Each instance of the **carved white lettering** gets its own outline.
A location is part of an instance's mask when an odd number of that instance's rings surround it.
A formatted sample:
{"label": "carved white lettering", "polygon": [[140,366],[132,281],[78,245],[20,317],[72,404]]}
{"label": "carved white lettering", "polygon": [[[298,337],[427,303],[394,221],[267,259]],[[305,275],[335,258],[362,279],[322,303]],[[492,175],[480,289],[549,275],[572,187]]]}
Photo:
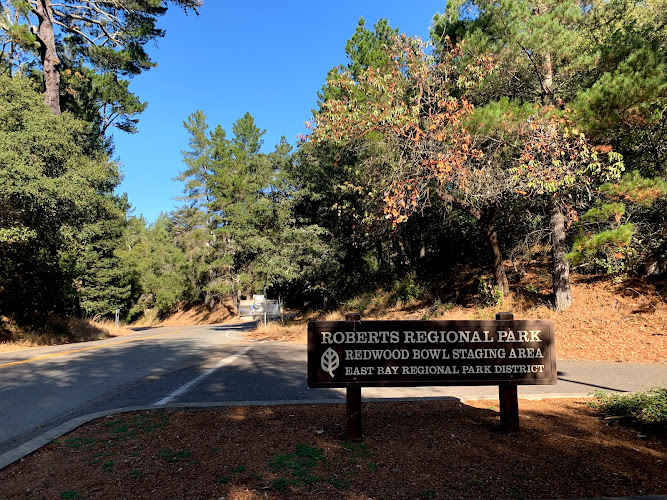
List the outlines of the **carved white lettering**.
{"label": "carved white lettering", "polygon": [[345,376],[362,376],[373,375],[375,367],[345,367]]}
{"label": "carved white lettering", "polygon": [[543,373],[544,371],[544,365],[497,365],[493,368],[495,373],[512,374]]}
{"label": "carved white lettering", "polygon": [[441,375],[460,374],[459,367],[457,366],[441,366],[402,366],[401,371],[402,375]]}
{"label": "carved white lettering", "polygon": [[462,374],[482,374],[491,373],[491,366],[465,365],[462,368]]}

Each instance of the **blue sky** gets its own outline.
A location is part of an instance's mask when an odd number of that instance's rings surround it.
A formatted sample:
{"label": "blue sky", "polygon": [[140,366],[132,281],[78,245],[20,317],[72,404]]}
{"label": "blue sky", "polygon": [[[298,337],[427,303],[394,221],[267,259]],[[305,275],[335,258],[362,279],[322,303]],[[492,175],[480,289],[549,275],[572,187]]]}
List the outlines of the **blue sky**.
{"label": "blue sky", "polygon": [[200,109],[206,114],[211,128],[219,124],[231,135],[231,125],[248,111],[253,116],[258,127],[266,130],[263,151],[270,152],[283,135],[294,146],[298,134],[306,133],[304,122],[309,119],[329,69],[347,61],[344,49],[346,40],[352,36],[361,16],[369,29],[379,18],[385,18],[402,32],[427,38],[433,15],[444,10],[445,0],[418,0],[414,2],[371,0],[340,0],[336,2],[299,2],[206,0],[199,16],[184,13],[172,6],[159,25],[168,32],[166,36],[147,48],[157,67],[133,79],[129,88],[148,104],[148,109],[140,116],[139,133],[131,135],[120,132],[114,134],[116,159],[120,161],[124,178],[117,191],[127,193],[136,216],[143,214],[150,223],[162,212],[168,212],[184,203],[175,199],[182,195],[183,183],[171,180],[184,170],[181,152],[188,148],[188,137],[182,122],[195,110]]}

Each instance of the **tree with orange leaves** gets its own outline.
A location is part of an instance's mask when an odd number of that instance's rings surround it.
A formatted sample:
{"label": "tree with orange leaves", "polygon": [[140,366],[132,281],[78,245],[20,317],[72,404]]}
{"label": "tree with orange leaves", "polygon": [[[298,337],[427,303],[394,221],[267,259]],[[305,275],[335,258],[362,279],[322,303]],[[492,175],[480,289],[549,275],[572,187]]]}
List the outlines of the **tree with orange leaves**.
{"label": "tree with orange leaves", "polygon": [[456,63],[461,54],[460,48],[452,46],[436,59],[429,50],[429,45],[419,39],[402,36],[392,37],[392,44],[387,49],[391,55],[390,63],[382,68],[369,68],[354,75],[344,67],[331,74],[327,82],[331,97],[323,101],[315,117],[315,127],[308,139],[315,143],[333,143],[344,150],[359,149],[369,144],[366,166],[368,173],[376,178],[384,193],[384,216],[396,226],[430,205],[430,196],[436,196],[451,205],[467,211],[479,222],[492,255],[492,265],[496,286],[505,293],[509,291],[495,224],[495,213],[499,191],[488,186],[494,185],[494,167],[483,161],[484,154],[474,146],[474,138],[465,127],[466,119],[472,114],[473,106],[465,97],[466,91],[482,80],[493,68],[492,60],[484,56],[462,69]]}
{"label": "tree with orange leaves", "polygon": [[[566,243],[566,209],[575,202],[577,193],[585,192],[591,198],[591,193],[599,183],[618,179],[624,169],[622,156],[607,147],[593,147],[584,134],[574,127],[568,116],[568,111],[560,113],[550,107],[543,107],[525,123],[521,131],[523,143],[517,165],[511,171],[517,183],[516,190],[522,194],[544,195],[548,197],[552,248],[552,284],[555,309],[560,310],[568,309],[572,301]],[[570,209],[570,213],[576,217],[576,211]]]}

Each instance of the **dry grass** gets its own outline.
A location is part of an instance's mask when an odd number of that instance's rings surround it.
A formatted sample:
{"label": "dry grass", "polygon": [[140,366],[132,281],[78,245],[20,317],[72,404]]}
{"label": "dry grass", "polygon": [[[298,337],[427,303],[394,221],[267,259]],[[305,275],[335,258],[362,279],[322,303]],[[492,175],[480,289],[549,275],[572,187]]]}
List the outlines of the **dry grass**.
{"label": "dry grass", "polygon": [[210,310],[202,304],[192,305],[181,304],[173,309],[167,316],[163,317],[157,314],[157,310],[146,310],[140,319],[133,323],[133,326],[184,326],[198,324],[218,324],[233,321],[237,322],[238,318],[235,313],[231,300],[228,300],[223,303],[218,303]]}
{"label": "dry grass", "polygon": [[307,324],[310,321],[344,321],[344,313],[340,311],[335,311],[323,313],[319,313],[312,311],[308,311],[298,315],[293,319],[282,321],[270,321],[266,325],[261,321],[256,328],[246,333],[246,338],[257,339],[268,339],[280,341],[305,341]]}
{"label": "dry grass", "polygon": [[20,326],[14,321],[6,317],[0,317],[0,352],[5,352],[35,347],[98,340],[129,334],[134,332],[125,327],[121,327],[116,331],[114,322],[106,321],[96,321],[69,317],[65,318],[49,315],[43,327],[32,327]]}
{"label": "dry grass", "polygon": [[550,319],[555,322],[557,357],[563,359],[600,360],[610,361],[667,363],[667,302],[663,299],[665,283],[654,284],[631,281],[616,283],[608,279],[587,279],[579,277],[572,282],[573,304],[567,311],[557,312],[547,306],[544,298],[544,291],[529,283],[530,291],[521,289],[497,306],[464,306],[432,301],[416,301],[391,307],[387,306],[386,295],[362,296],[349,303],[346,309],[320,315],[310,312],[284,324],[276,323],[269,324],[265,334],[263,325],[246,335],[250,338],[307,342],[307,322],[313,320],[343,321],[345,311],[361,311],[365,320],[479,320],[494,319],[496,313],[502,311],[512,311],[517,319]]}
{"label": "dry grass", "polygon": [[135,333],[129,327],[136,326],[177,326],[201,324],[215,324],[233,321],[238,323],[238,318],[234,313],[231,304],[218,304],[210,311],[202,305],[177,307],[165,318],[160,318],[155,310],[147,310],[140,320],[130,325],[123,325],[116,331],[114,321],[80,319],[69,317],[64,318],[52,315],[43,320],[40,327],[21,325],[8,317],[0,316],[0,352],[6,352],[35,347],[98,340]]}

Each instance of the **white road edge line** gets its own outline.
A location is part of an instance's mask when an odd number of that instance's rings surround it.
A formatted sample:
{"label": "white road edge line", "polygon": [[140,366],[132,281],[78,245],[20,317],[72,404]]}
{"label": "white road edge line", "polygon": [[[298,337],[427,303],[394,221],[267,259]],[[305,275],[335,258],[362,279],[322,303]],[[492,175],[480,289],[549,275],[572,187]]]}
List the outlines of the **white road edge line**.
{"label": "white road edge line", "polygon": [[152,404],[152,406],[159,406],[168,404],[172,400],[188,391],[193,386],[210,375],[215,371],[223,366],[233,363],[236,359],[251,350],[253,346],[248,346],[232,355],[222,359],[213,367],[177,389],[167,396]]}
{"label": "white road edge line", "polygon": [[225,337],[230,339],[233,340],[241,340],[243,339],[243,335],[241,331],[241,337],[236,337],[229,334],[236,333],[236,332],[232,330],[228,330],[226,331],[225,332]]}

